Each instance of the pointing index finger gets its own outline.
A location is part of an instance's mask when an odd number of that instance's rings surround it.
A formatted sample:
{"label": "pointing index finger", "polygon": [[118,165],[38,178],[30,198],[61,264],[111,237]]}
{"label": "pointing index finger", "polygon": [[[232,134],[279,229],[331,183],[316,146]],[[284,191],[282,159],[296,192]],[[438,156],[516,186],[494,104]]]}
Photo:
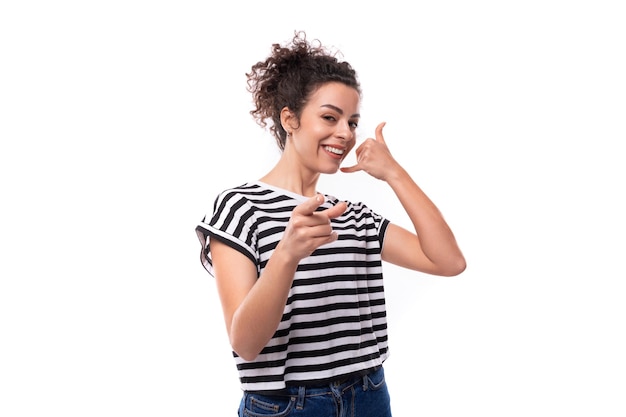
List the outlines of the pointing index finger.
{"label": "pointing index finger", "polygon": [[324,198],[321,194],[317,193],[316,195],[310,198],[304,202],[298,205],[294,210],[303,215],[312,215],[320,205],[324,202]]}

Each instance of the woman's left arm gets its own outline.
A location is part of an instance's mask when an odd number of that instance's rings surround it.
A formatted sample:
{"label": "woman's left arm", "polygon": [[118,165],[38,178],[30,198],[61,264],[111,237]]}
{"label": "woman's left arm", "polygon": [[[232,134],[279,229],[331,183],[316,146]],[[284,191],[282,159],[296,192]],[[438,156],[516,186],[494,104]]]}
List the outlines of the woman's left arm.
{"label": "woman's left arm", "polygon": [[357,164],[351,167],[340,169],[344,172],[354,172],[362,170],[375,177],[388,183],[398,198],[409,217],[416,231],[412,232],[394,224],[390,224],[386,231],[382,253],[383,260],[407,268],[435,275],[446,276],[455,276],[464,271],[466,266],[465,259],[450,228],[437,207],[415,182],[408,173],[391,155],[382,134],[385,123],[380,123],[376,129],[376,137],[365,140],[356,150]]}

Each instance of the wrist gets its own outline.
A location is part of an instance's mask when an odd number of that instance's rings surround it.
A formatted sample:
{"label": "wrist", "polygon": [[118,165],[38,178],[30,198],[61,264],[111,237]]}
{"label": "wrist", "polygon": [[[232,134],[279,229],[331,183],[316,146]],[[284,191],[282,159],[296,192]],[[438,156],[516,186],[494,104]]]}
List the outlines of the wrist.
{"label": "wrist", "polygon": [[268,263],[272,262],[271,263],[281,269],[287,271],[291,271],[291,269],[294,273],[301,259],[296,256],[287,248],[286,249],[280,240],[270,258]]}
{"label": "wrist", "polygon": [[409,176],[407,172],[398,164],[394,164],[388,169],[384,179],[388,184],[392,185],[397,182],[405,180]]}

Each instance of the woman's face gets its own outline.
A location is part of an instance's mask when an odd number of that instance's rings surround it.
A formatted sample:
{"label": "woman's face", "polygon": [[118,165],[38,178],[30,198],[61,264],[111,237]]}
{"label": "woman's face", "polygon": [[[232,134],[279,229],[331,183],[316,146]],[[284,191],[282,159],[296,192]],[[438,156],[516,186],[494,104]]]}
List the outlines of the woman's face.
{"label": "woman's face", "polygon": [[308,101],[302,111],[297,129],[293,129],[286,151],[294,152],[302,165],[314,173],[335,173],[346,156],[355,145],[356,137],[355,131],[360,118],[359,111],[360,97],[358,91],[342,83],[336,82],[329,82],[321,86],[311,94]]}

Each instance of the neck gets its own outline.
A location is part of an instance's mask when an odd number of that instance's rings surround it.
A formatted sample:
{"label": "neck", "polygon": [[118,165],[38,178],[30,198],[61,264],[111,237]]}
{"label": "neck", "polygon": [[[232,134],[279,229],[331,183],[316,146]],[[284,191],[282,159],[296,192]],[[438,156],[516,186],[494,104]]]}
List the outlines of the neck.
{"label": "neck", "polygon": [[317,182],[319,178],[319,173],[310,171],[283,153],[277,164],[264,176],[260,180],[266,183],[304,196],[311,197],[315,195],[317,191]]}

